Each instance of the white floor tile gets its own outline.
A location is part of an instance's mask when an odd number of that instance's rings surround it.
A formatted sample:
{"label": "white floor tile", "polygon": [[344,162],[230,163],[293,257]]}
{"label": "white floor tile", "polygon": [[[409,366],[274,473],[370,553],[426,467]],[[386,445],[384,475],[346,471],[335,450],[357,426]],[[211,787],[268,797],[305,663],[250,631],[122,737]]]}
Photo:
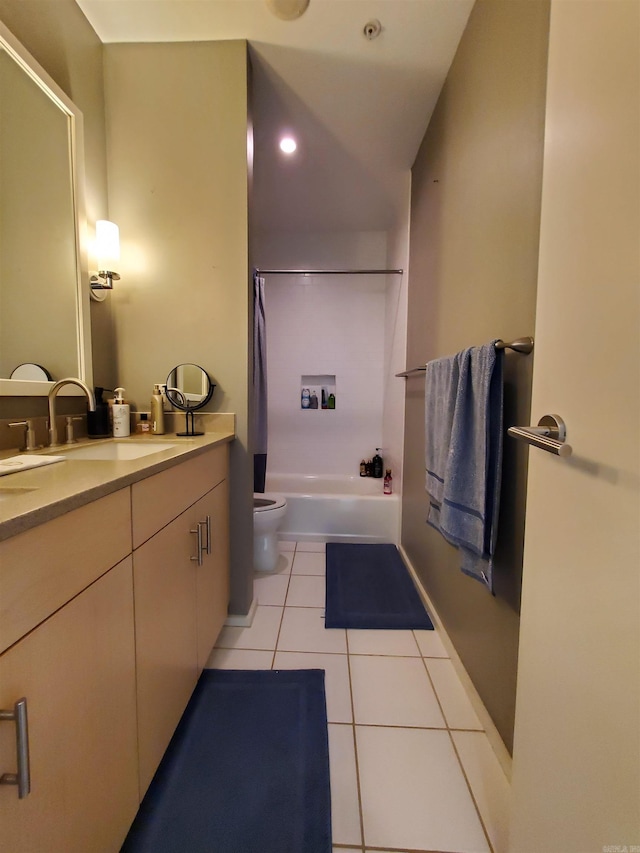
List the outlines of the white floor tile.
{"label": "white floor tile", "polygon": [[348,662],[346,655],[287,652],[276,652],[273,669],[325,669],[325,686],[328,723],[349,723],[353,722]]}
{"label": "white floor tile", "polygon": [[290,577],[289,573],[283,574],[267,574],[263,575],[256,573],[253,587],[254,593],[259,605],[284,606]]}
{"label": "white floor tile", "polygon": [[425,657],[437,657],[448,658],[449,656],[439,635],[436,630],[415,630],[414,634],[421,653]]}
{"label": "white floor tile", "polygon": [[510,785],[485,734],[481,732],[468,732],[451,732],[454,742],[495,853],[507,853],[508,843],[510,798]]}
{"label": "white floor tile", "polygon": [[278,540],[278,548],[280,552],[294,552],[296,548],[296,542],[287,540]]}
{"label": "white floor tile", "polygon": [[346,631],[342,629],[324,629],[324,610],[320,608],[307,608],[285,607],[283,620],[278,643],[278,651],[295,651],[322,652],[346,654]]}
{"label": "white floor tile", "polygon": [[326,549],[326,542],[306,542],[302,541],[297,543],[297,551],[310,552],[325,553]]}
{"label": "white floor tile", "polygon": [[350,654],[367,655],[382,655],[419,657],[421,653],[411,630],[356,630],[348,629],[347,635]]}
{"label": "white floor tile", "polygon": [[362,799],[365,844],[374,847],[407,848],[419,850],[454,851],[458,853],[488,853],[489,848],[448,733],[431,730],[356,726],[357,751]]}
{"label": "white floor tile", "polygon": [[300,575],[292,574],[290,580],[286,603],[287,606],[296,607],[307,607],[324,608],[325,604],[325,577]]}
{"label": "white floor tile", "polygon": [[361,724],[418,727],[445,727],[445,723],[421,658],[350,656],[350,663],[355,722]]}
{"label": "white floor tile", "polygon": [[274,650],[277,638],[283,611],[281,607],[258,605],[251,627],[233,627],[225,626],[222,630],[216,644],[216,648],[232,648],[255,649]]}
{"label": "white floor tile", "polygon": [[362,844],[359,808],[356,766],[353,737],[353,729],[350,725],[328,725],[332,820],[332,841],[337,844]]}
{"label": "white floor tile", "polygon": [[428,669],[443,710],[448,726],[452,728],[482,730],[482,725],[450,660],[446,659],[425,659],[425,663]]}
{"label": "white floor tile", "polygon": [[324,553],[312,552],[308,552],[297,550],[294,558],[292,570],[293,574],[302,575],[314,575],[325,576],[326,572],[326,558]]}
{"label": "white floor tile", "polygon": [[216,648],[212,652],[205,668],[223,669],[256,670],[270,670],[273,659],[275,653],[265,650]]}

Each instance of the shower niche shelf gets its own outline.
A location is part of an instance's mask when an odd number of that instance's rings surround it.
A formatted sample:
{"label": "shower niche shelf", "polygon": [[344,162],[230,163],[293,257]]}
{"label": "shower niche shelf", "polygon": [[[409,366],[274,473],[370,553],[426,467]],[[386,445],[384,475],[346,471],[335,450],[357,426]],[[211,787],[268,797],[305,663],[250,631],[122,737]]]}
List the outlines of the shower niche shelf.
{"label": "shower niche shelf", "polygon": [[335,410],[336,406],[336,379],[335,375],[323,374],[307,374],[301,375],[300,398],[300,405],[303,410]]}

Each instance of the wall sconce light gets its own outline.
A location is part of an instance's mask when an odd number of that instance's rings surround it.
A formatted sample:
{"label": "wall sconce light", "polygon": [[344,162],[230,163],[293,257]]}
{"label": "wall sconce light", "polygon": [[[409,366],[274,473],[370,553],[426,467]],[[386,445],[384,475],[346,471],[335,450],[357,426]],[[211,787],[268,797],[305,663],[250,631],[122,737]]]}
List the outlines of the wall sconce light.
{"label": "wall sconce light", "polygon": [[90,276],[91,295],[100,302],[106,294],[102,294],[102,298],[94,291],[113,290],[113,280],[120,280],[120,275],[114,269],[120,258],[119,229],[115,223],[105,220],[97,220],[96,225],[95,252],[98,265],[98,273]]}

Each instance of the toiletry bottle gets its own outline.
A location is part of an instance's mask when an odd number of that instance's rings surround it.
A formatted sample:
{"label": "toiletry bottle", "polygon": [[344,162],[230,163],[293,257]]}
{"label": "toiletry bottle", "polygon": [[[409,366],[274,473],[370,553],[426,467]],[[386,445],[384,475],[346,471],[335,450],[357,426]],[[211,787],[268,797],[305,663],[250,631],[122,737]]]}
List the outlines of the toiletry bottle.
{"label": "toiletry bottle", "polygon": [[376,454],[373,458],[372,463],[373,468],[372,473],[373,478],[383,478],[383,461],[378,452],[381,448],[376,448]]}
{"label": "toiletry bottle", "polygon": [[136,433],[141,434],[149,434],[151,431],[151,422],[148,413],[142,412],[139,416],[139,420],[136,425]]}
{"label": "toiletry bottle", "polygon": [[366,467],[366,475],[367,477],[371,477],[373,475],[372,470],[372,460],[369,460],[365,463]]}
{"label": "toiletry bottle", "polygon": [[359,471],[360,477],[365,477],[367,476],[366,467],[366,460],[362,459],[360,464]]}
{"label": "toiletry bottle", "polygon": [[164,416],[163,399],[161,387],[159,384],[155,384],[151,401],[151,430],[153,434],[164,434],[165,430],[164,423]]}
{"label": "toiletry bottle", "polygon": [[113,405],[113,433],[114,437],[125,437],[130,435],[130,405],[124,401],[124,396],[125,389],[121,387],[115,389],[114,393],[115,395]]}
{"label": "toiletry bottle", "polygon": [[335,409],[335,395],[331,392],[328,397],[327,405],[328,409]]}
{"label": "toiletry bottle", "polygon": [[310,406],[310,393],[308,388],[302,388],[301,407],[304,409],[308,409]]}
{"label": "toiletry bottle", "polygon": [[321,408],[323,409],[327,409],[328,405],[327,400],[327,391],[326,387],[322,387],[321,392]]}
{"label": "toiletry bottle", "polygon": [[310,402],[310,408],[313,409],[318,409],[318,400],[317,395],[315,391],[311,391]]}
{"label": "toiletry bottle", "polygon": [[392,495],[392,477],[391,470],[387,468],[384,479],[383,494],[386,495]]}

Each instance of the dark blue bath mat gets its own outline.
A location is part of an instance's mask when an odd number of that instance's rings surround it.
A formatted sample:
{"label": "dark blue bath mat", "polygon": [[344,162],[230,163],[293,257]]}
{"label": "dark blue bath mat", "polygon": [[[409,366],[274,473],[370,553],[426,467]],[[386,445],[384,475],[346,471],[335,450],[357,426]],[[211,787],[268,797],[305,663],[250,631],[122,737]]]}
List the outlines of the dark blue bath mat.
{"label": "dark blue bath mat", "polygon": [[384,629],[433,629],[433,625],[396,546],[392,544],[342,544],[328,543],[326,547],[326,605],[325,628]]}
{"label": "dark blue bath mat", "polygon": [[323,670],[247,671],[204,670],[122,848],[123,853],[309,853],[331,853],[330,787],[324,675]]}

